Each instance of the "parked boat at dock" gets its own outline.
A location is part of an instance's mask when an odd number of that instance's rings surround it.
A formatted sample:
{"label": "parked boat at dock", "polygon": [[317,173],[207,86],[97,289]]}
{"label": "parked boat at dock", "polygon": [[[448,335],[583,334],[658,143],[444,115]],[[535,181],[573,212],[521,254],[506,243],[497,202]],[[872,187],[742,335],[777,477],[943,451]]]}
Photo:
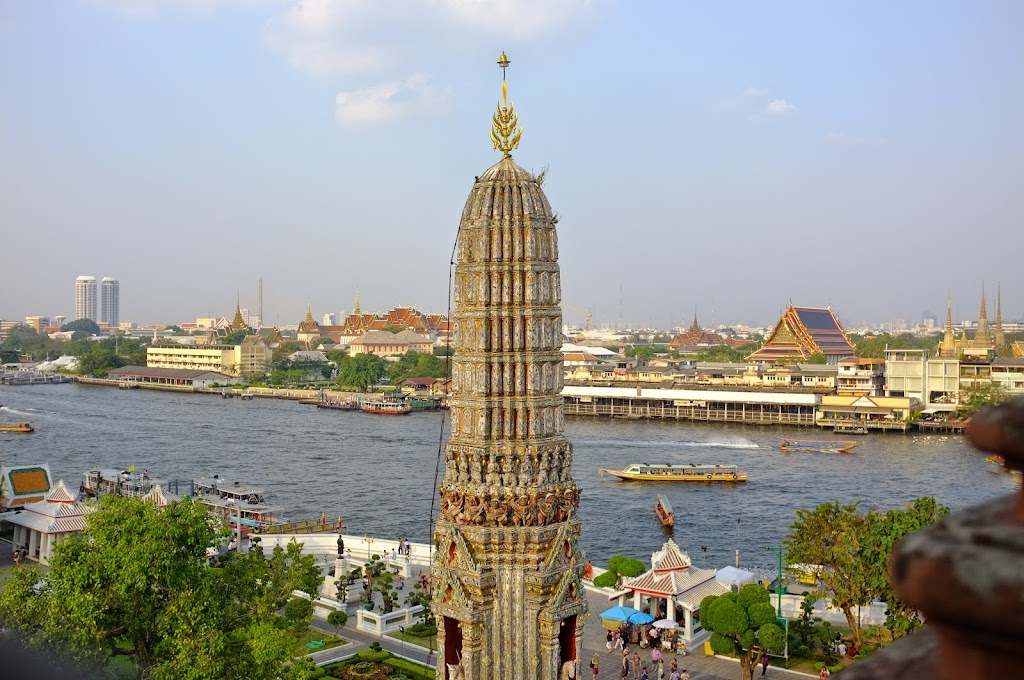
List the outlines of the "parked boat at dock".
{"label": "parked boat at dock", "polygon": [[665,526],[672,526],[674,523],[674,517],[672,508],[667,498],[663,497],[661,494],[658,494],[655,506],[655,512],[661,522]]}
{"label": "parked boat at dock", "polygon": [[345,410],[359,410],[359,403],[357,400],[350,398],[341,399],[333,398],[322,398],[316,403],[317,407],[322,409]]}
{"label": "parked boat at dock", "polygon": [[747,481],[747,473],[741,470],[735,465],[711,465],[707,464],[679,465],[666,464],[662,465],[653,465],[645,463],[632,463],[622,470],[617,470],[601,468],[598,472],[603,476],[605,472],[621,479],[636,481],[665,482],[686,481],[743,482]]}
{"label": "parked boat at dock", "polygon": [[812,452],[837,453],[845,453],[850,451],[858,445],[857,442],[846,440],[783,440],[780,445],[780,450],[785,451]]}
{"label": "parked boat at dock", "polygon": [[17,433],[30,433],[34,432],[34,428],[29,422],[0,422],[0,431],[3,431]]}
{"label": "parked boat at dock", "polygon": [[833,432],[837,434],[856,435],[868,435],[868,430],[865,425],[856,423],[838,423],[834,425]]}
{"label": "parked boat at dock", "polygon": [[161,481],[151,478],[147,469],[137,473],[133,466],[126,469],[94,469],[84,473],[82,485],[80,489],[86,496],[97,497],[108,495],[115,495],[141,498],[150,492],[155,485],[162,484]]}
{"label": "parked boat at dock", "polygon": [[385,396],[377,398],[369,398],[361,400],[359,404],[359,409],[364,412],[373,414],[396,415],[405,415],[411,413],[412,407],[404,398],[391,396]]}
{"label": "parked boat at dock", "polygon": [[277,515],[277,509],[266,503],[263,489],[237,481],[228,481],[215,474],[212,479],[202,478],[193,482],[194,499],[198,502],[206,505],[212,514],[220,518],[229,526],[235,527],[239,520],[243,531],[263,531],[267,527],[287,521]]}

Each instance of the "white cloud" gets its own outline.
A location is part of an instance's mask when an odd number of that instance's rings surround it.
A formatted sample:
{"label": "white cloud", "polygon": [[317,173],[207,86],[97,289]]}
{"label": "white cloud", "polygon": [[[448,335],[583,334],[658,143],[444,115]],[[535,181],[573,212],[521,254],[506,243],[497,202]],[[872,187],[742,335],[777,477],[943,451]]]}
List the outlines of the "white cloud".
{"label": "white cloud", "polygon": [[751,86],[745,89],[741,94],[742,97],[749,98],[757,98],[766,96],[769,94],[767,90]]}
{"label": "white cloud", "polygon": [[350,126],[372,123],[388,122],[403,118],[411,114],[436,114],[442,112],[447,108],[451,93],[450,88],[435,87],[425,74],[416,73],[404,80],[396,80],[380,83],[363,89],[341,92],[336,96],[335,117],[340,124]]}
{"label": "white cloud", "polygon": [[764,113],[768,115],[786,115],[796,110],[796,106],[784,99],[780,98],[776,98],[771,101],[765,106]]}

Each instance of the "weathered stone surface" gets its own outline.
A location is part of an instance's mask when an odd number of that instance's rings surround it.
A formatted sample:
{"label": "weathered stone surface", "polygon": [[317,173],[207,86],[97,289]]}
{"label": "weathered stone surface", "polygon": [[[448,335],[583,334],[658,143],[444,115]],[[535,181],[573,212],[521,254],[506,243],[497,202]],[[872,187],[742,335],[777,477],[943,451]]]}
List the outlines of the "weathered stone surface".
{"label": "weathered stone surface", "polygon": [[581,493],[571,476],[572,446],[563,435],[560,285],[555,228],[549,203],[535,178],[507,157],[477,178],[464,209],[456,248],[453,375],[450,405],[451,433],[445,452],[445,472],[440,487],[440,512],[434,538],[436,551],[432,571],[433,610],[439,621],[440,670],[452,674],[449,664],[458,664],[468,679],[495,678],[555,680],[565,661],[575,659],[587,608],[581,582],[586,563],[577,546],[581,527],[575,515]]}

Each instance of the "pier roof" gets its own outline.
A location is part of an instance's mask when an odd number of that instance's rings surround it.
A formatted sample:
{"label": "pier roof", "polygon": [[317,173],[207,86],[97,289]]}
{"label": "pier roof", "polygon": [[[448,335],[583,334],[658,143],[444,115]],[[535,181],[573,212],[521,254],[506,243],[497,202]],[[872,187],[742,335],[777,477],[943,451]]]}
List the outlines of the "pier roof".
{"label": "pier roof", "polygon": [[808,406],[815,406],[820,403],[821,395],[812,393],[749,392],[743,391],[667,389],[624,387],[565,386],[562,391],[562,396],[588,397],[661,399],[671,401],[722,402],[752,404],[774,404]]}
{"label": "pier roof", "polygon": [[221,376],[227,379],[231,377],[214,371],[204,370],[181,369],[134,366],[125,366],[110,371],[109,375],[116,379],[133,377],[194,379],[204,376]]}

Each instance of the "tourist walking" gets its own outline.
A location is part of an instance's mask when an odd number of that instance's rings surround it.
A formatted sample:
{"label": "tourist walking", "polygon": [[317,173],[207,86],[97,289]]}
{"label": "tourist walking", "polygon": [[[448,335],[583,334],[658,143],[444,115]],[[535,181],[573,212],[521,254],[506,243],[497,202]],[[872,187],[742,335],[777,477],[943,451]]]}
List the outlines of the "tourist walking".
{"label": "tourist walking", "polygon": [[641,660],[638,653],[634,652],[632,659],[633,665],[633,676],[634,680],[640,680],[640,676]]}
{"label": "tourist walking", "polygon": [[646,666],[643,666],[641,671],[640,680],[649,680],[649,676],[648,671]]}
{"label": "tourist walking", "polygon": [[622,634],[619,630],[614,632],[615,640],[615,646],[620,649],[624,649],[624,639]]}
{"label": "tourist walking", "polygon": [[664,663],[664,659],[659,659],[657,666],[657,676],[658,680],[664,680],[665,670]]}
{"label": "tourist walking", "polygon": [[21,561],[21,547],[16,547],[13,551],[13,559],[15,567],[19,566]]}
{"label": "tourist walking", "polygon": [[593,678],[597,679],[599,671],[599,656],[596,652],[592,658],[590,662],[590,667],[592,671]]}
{"label": "tourist walking", "polygon": [[608,652],[612,653],[614,646],[614,636],[612,631],[608,631],[606,635],[606,647]]}
{"label": "tourist walking", "polygon": [[762,667],[762,677],[765,676],[767,668],[769,664],[769,659],[767,653],[763,653],[760,660]]}
{"label": "tourist walking", "polygon": [[627,652],[623,650],[622,659],[621,672],[621,676],[622,680],[626,680],[628,676],[629,666],[629,658]]}
{"label": "tourist walking", "polygon": [[819,680],[825,680],[829,678],[831,674],[827,667],[823,667],[819,675]]}

